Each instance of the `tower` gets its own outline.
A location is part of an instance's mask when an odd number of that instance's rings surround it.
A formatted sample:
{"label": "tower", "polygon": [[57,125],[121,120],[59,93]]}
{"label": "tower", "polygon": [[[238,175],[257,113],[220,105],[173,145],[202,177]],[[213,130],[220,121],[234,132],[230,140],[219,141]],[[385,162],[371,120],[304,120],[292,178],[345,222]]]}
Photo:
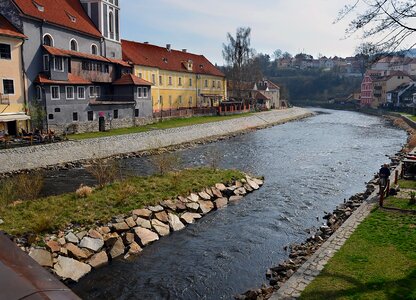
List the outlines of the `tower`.
{"label": "tower", "polygon": [[119,0],[80,0],[85,11],[104,37],[104,43],[102,49],[102,55],[109,58],[113,58],[122,59],[122,53],[120,39],[120,13]]}

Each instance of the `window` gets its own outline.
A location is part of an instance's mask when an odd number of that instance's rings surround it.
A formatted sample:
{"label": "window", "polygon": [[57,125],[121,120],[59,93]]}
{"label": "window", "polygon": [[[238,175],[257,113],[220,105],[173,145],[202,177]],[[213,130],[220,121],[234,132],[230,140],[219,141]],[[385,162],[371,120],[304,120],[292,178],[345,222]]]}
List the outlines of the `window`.
{"label": "window", "polygon": [[60,108],[56,108],[55,107],[54,112],[61,112]]}
{"label": "window", "polygon": [[36,98],[37,100],[41,100],[42,98],[42,88],[39,86],[37,86],[36,89]]}
{"label": "window", "polygon": [[91,46],[91,54],[96,55],[98,54],[98,49],[97,45],[93,44]]}
{"label": "window", "polygon": [[113,117],[114,119],[118,119],[119,115],[118,116],[118,111],[116,108],[113,112]]}
{"label": "window", "polygon": [[6,44],[0,43],[0,59],[11,59],[11,46],[8,44]]}
{"label": "window", "polygon": [[215,88],[215,81],[213,79],[212,84],[212,88]]}
{"label": "window", "polygon": [[93,111],[88,111],[87,113],[87,117],[88,121],[93,121],[94,117],[94,115]]}
{"label": "window", "polygon": [[182,86],[182,79],[180,76],[178,79],[178,85],[181,86]]}
{"label": "window", "polygon": [[189,107],[192,107],[192,104],[193,100],[191,95],[189,98]]}
{"label": "window", "polygon": [[109,30],[110,34],[114,34],[114,16],[112,12],[109,12]]}
{"label": "window", "polygon": [[170,85],[172,85],[172,78],[173,77],[169,76],[168,83]]}
{"label": "window", "polygon": [[54,115],[53,114],[49,114],[48,117],[49,120],[53,120],[54,119]]}
{"label": "window", "polygon": [[217,83],[217,88],[220,89],[221,87],[221,83],[219,80]]}
{"label": "window", "polygon": [[13,95],[14,93],[14,84],[13,80],[9,79],[3,79],[3,94],[6,95]]}
{"label": "window", "polygon": [[80,99],[85,99],[85,87],[77,87],[77,98]]}
{"label": "window", "polygon": [[54,46],[54,44],[52,36],[48,34],[45,34],[43,37],[43,45],[50,46]]}
{"label": "window", "polygon": [[139,117],[139,109],[135,109],[135,117]]}
{"label": "window", "polygon": [[147,87],[143,87],[143,98],[147,98],[148,96],[148,91]]}
{"label": "window", "polygon": [[205,80],[205,87],[208,87],[208,80]]}
{"label": "window", "polygon": [[73,121],[78,121],[78,113],[77,112],[73,112]]}
{"label": "window", "polygon": [[172,97],[173,96],[169,95],[169,107],[172,107]]}
{"label": "window", "polygon": [[75,39],[71,39],[70,44],[70,50],[74,51],[78,51],[78,44],[76,40]]}
{"label": "window", "polygon": [[155,74],[152,74],[152,83],[155,84],[156,84]]}
{"label": "window", "polygon": [[51,99],[54,100],[59,100],[60,98],[60,91],[59,86],[52,86],[50,87]]}
{"label": "window", "polygon": [[160,74],[159,79],[159,85],[162,85],[163,83],[162,77]]}
{"label": "window", "polygon": [[189,78],[189,86],[192,87],[193,81],[192,83],[192,78]]}
{"label": "window", "polygon": [[142,98],[142,89],[143,88],[139,87],[137,89],[137,98]]}
{"label": "window", "polygon": [[159,104],[163,106],[163,96],[160,96],[159,99]]}
{"label": "window", "polygon": [[54,70],[59,71],[63,71],[63,58],[61,57],[54,57]]}
{"label": "window", "polygon": [[99,86],[95,86],[95,96],[98,97],[100,96],[100,87]]}
{"label": "window", "polygon": [[96,98],[100,96],[100,87],[98,86],[90,86],[89,88],[90,98]]}
{"label": "window", "polygon": [[66,99],[74,99],[74,87],[72,86],[67,86],[66,89]]}
{"label": "window", "polygon": [[142,78],[142,73],[139,73],[138,76],[140,78]]}
{"label": "window", "polygon": [[94,90],[94,86],[90,86],[89,89],[89,96],[90,98],[94,98],[95,97]]}
{"label": "window", "polygon": [[178,98],[178,101],[179,105],[182,105],[182,98],[181,94]]}
{"label": "window", "polygon": [[43,58],[43,67],[44,71],[49,71],[50,59],[49,55],[44,55]]}

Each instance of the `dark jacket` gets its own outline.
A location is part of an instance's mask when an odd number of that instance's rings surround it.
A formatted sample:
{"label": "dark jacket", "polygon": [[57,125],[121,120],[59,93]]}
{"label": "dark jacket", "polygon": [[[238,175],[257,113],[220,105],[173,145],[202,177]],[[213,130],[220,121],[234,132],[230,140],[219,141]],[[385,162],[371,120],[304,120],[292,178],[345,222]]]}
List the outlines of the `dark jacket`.
{"label": "dark jacket", "polygon": [[380,169],[379,173],[380,177],[389,177],[391,173],[390,174],[390,169],[388,167],[384,167],[384,166]]}

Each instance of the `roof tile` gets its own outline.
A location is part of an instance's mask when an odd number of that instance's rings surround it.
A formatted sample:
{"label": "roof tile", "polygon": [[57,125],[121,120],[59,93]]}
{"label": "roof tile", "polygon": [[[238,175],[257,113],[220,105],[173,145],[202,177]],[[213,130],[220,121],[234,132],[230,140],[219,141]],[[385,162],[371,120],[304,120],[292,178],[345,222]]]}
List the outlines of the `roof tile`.
{"label": "roof tile", "polygon": [[21,38],[26,39],[27,37],[16,29],[4,16],[0,15],[0,35],[4,35],[5,36]]}

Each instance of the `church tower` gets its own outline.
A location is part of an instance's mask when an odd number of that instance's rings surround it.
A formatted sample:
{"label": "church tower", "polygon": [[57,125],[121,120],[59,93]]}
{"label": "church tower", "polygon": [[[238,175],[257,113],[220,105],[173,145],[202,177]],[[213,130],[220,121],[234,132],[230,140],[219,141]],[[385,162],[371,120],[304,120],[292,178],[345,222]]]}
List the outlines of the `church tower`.
{"label": "church tower", "polygon": [[88,15],[104,37],[104,43],[102,51],[102,55],[109,58],[121,59],[122,57],[120,30],[120,13],[119,0],[80,0],[81,3]]}

